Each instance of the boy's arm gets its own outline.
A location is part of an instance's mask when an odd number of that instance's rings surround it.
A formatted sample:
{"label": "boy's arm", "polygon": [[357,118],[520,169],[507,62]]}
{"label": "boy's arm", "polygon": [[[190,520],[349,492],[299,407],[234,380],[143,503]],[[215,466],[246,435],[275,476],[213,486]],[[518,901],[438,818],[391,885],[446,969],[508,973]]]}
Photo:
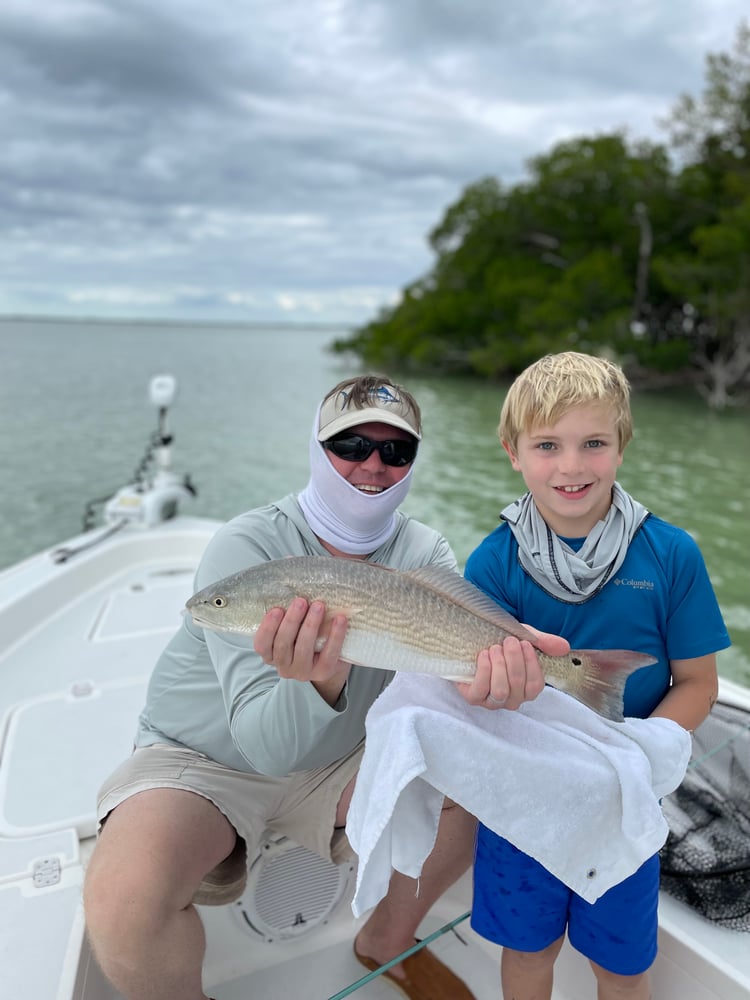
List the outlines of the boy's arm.
{"label": "boy's arm", "polygon": [[692,731],[697,728],[710,712],[718,697],[718,680],[715,653],[696,658],[670,661],[672,684],[666,695],[652,713],[652,717],[665,717],[675,721],[686,729]]}

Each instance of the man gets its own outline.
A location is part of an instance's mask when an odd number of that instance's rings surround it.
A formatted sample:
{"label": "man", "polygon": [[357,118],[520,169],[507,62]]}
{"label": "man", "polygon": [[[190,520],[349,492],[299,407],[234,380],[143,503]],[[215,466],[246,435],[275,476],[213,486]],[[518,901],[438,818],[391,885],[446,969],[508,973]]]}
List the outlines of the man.
{"label": "man", "polygon": [[[323,604],[296,598],[287,609],[270,610],[256,634],[253,651],[242,637],[204,631],[186,618],[155,666],[138,726],[135,753],[107,780],[99,795],[101,833],[88,870],[84,896],[89,936],[102,970],[127,1000],[206,1000],[200,980],[206,940],[194,903],[227,903],[239,898],[245,885],[246,861],[267,828],[335,862],[351,856],[343,827],[363,748],[367,710],[392,677],[385,662],[382,670],[353,666],[339,658],[348,622],[339,615],[325,628]],[[230,520],[209,543],[196,575],[196,589],[261,561],[299,555],[359,558],[404,570],[434,563],[457,568],[447,541],[437,532],[397,510],[408,491],[421,434],[420,409],[410,393],[382,377],[364,376],[343,381],[327,394],[316,414],[310,448],[311,475],[304,491]],[[419,896],[412,880],[395,873],[389,891],[357,935],[354,952],[365,967],[375,968],[413,945],[416,928],[432,905],[472,862],[475,820],[450,802],[443,812],[435,848],[422,871]],[[540,693],[544,683],[533,646],[512,639],[479,655],[475,678],[461,689],[470,703],[512,709]],[[473,1000],[470,991],[425,948],[386,973],[411,1000]],[[558,637],[542,636],[539,645],[552,654],[566,651],[567,643]],[[322,650],[315,651],[319,633],[327,638]]]}

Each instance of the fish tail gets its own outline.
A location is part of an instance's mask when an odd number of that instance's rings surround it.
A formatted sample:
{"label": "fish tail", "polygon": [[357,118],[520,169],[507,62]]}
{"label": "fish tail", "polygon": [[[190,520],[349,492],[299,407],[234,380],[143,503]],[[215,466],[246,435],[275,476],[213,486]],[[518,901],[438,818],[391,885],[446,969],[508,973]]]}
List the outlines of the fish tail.
{"label": "fish tail", "polygon": [[642,667],[655,663],[655,657],[645,654],[628,650],[598,650],[571,650],[569,655],[575,659],[580,659],[583,673],[581,683],[574,694],[580,701],[605,718],[619,722],[623,722],[623,696],[626,683],[630,675]]}

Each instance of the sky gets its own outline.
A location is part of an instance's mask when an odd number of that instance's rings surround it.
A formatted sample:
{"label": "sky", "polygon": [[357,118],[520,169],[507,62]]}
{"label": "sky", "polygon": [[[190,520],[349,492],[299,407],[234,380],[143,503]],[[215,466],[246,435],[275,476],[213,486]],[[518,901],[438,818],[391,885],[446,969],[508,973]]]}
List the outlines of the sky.
{"label": "sky", "polygon": [[629,137],[668,141],[662,122],[683,92],[699,96],[704,86],[707,53],[731,50],[747,0],[368,0],[4,0],[0,4],[0,315],[83,316],[211,321],[316,323],[353,326],[368,322],[435,263],[427,237],[467,186],[491,174],[510,187],[524,179],[528,158],[548,152],[561,140],[622,130]]}

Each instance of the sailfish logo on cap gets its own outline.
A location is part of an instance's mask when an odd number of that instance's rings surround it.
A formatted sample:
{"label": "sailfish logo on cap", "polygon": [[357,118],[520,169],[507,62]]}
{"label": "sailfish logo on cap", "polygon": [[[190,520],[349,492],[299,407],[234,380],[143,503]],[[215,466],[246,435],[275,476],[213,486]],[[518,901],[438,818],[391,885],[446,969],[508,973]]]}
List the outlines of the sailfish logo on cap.
{"label": "sailfish logo on cap", "polygon": [[393,393],[388,386],[383,385],[377,389],[371,391],[370,395],[374,396],[380,404],[394,403],[398,404],[401,403],[401,399]]}
{"label": "sailfish logo on cap", "polygon": [[[382,385],[376,389],[371,389],[368,394],[372,398],[373,404],[379,406],[389,404],[402,404],[401,398],[394,393],[391,388],[385,385]],[[350,401],[351,393],[346,390],[341,390],[338,395],[337,404],[336,409],[343,411],[348,408]]]}

